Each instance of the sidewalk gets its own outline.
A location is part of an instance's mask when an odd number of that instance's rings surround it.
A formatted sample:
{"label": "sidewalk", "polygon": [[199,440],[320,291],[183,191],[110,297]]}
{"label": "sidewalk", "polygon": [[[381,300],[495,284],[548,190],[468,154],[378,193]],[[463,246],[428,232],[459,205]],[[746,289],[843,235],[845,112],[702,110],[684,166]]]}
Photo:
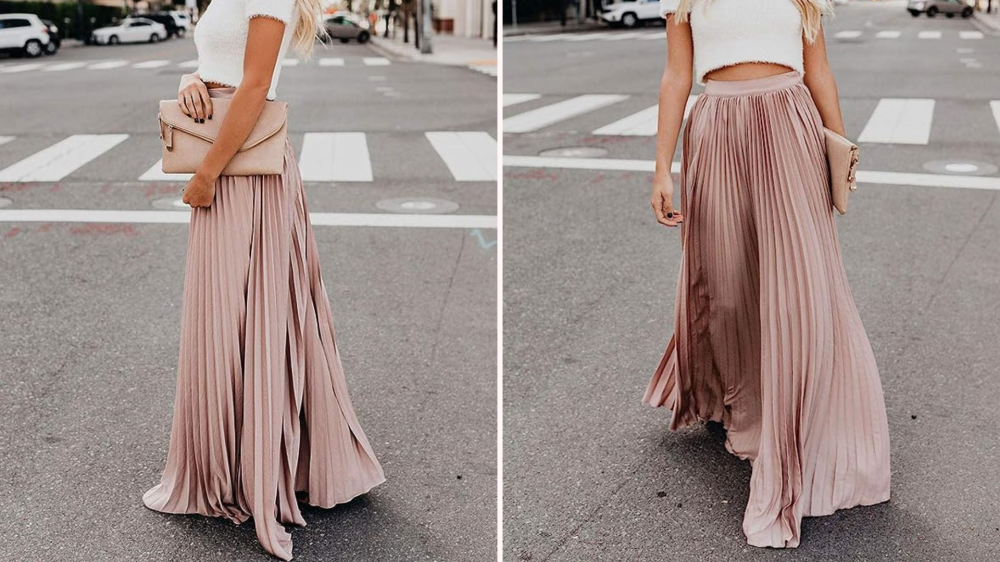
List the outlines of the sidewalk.
{"label": "sidewalk", "polygon": [[374,47],[390,55],[416,61],[445,65],[480,67],[497,67],[497,52],[493,47],[491,39],[473,38],[442,34],[435,34],[431,38],[432,53],[428,55],[422,54],[414,46],[414,34],[411,29],[409,44],[402,41],[403,33],[397,30],[395,39],[372,36],[370,41]]}
{"label": "sidewalk", "polygon": [[994,7],[994,13],[990,14],[979,11],[974,12],[974,18],[981,23],[995,32],[1000,32],[1000,9]]}
{"label": "sidewalk", "polygon": [[567,18],[566,25],[562,26],[559,21],[534,22],[519,24],[515,27],[506,24],[503,29],[503,37],[509,37],[525,35],[582,32],[605,29],[609,26],[601,22],[590,19],[579,22],[577,20]]}

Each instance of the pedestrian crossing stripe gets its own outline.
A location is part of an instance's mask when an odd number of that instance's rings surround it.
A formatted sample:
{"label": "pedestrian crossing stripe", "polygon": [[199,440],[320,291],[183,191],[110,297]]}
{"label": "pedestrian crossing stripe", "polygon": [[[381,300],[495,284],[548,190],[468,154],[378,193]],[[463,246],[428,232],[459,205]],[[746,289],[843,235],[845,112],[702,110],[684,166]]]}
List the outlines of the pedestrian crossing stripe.
{"label": "pedestrian crossing stripe", "polygon": [[503,106],[506,107],[534,100],[540,98],[541,94],[530,94],[508,93],[503,93],[502,100]]}
{"label": "pedestrian crossing stripe", "polygon": [[620,95],[595,95],[590,94],[579,96],[529,111],[503,120],[502,130],[506,133],[523,133],[535,131],[559,122],[624,100],[628,96]]}
{"label": "pedestrian crossing stripe", "polygon": [[320,58],[318,62],[320,66],[344,66],[345,62],[343,58],[335,57],[326,57],[324,58]]}
{"label": "pedestrian crossing stripe", "polygon": [[[33,71],[56,72],[75,70],[90,70],[103,71],[128,67],[132,69],[147,70],[163,68],[173,65],[177,68],[186,69],[198,68],[198,60],[190,60],[177,63],[164,59],[150,60],[134,62],[119,60],[99,60],[53,63],[43,63],[39,62],[29,63],[10,64],[0,66],[0,73],[13,74]],[[337,57],[318,58],[317,66],[328,67],[388,66],[393,63],[390,59],[383,57],[366,57],[349,60],[358,61],[348,65],[346,59]],[[281,67],[311,66],[311,64],[296,58],[286,58],[281,61]],[[486,69],[475,68],[481,72],[494,73]]]}
{"label": "pedestrian crossing stripe", "polygon": [[927,30],[929,31],[920,31],[918,34],[918,38],[923,39],[939,39],[942,37],[942,33],[939,31]]}
{"label": "pedestrian crossing stripe", "polygon": [[[592,131],[596,135],[635,136],[655,136],[658,125],[658,104]],[[684,113],[684,119],[688,118],[691,108],[697,99],[697,95],[690,95],[686,103]]]}
{"label": "pedestrian crossing stripe", "polygon": [[995,100],[990,102],[990,104],[993,116],[999,131],[1000,129],[1000,100]]}
{"label": "pedestrian crossing stripe", "polygon": [[880,100],[864,128],[858,137],[858,142],[909,144],[927,145],[929,141],[935,103],[933,99],[907,99],[885,98]]}
{"label": "pedestrian crossing stripe", "polygon": [[[650,40],[665,39],[667,33],[662,30],[653,32],[604,30],[599,32],[542,34],[536,35],[522,35],[502,38],[504,44],[523,43],[570,42],[599,41]],[[856,39],[865,37],[869,31],[861,30],[840,30],[831,35],[836,39]],[[904,34],[897,30],[881,30],[874,33],[875,38],[882,39],[897,39],[904,38]],[[958,30],[958,38],[964,40],[977,40],[984,39],[984,35],[981,31],[967,30]],[[937,30],[918,31],[917,38],[922,39],[941,39],[945,37],[944,32]],[[949,37],[954,37],[953,32],[949,32]]]}
{"label": "pedestrian crossing stripe", "polygon": [[128,65],[128,62],[124,60],[112,60],[93,64],[87,67],[87,69],[92,70],[102,70],[118,68]]}
{"label": "pedestrian crossing stripe", "polygon": [[[304,135],[301,153],[298,158],[299,170],[303,181],[318,182],[374,182],[374,177],[371,154],[366,133],[359,132],[311,132]],[[123,134],[94,134],[90,135],[72,135],[17,162],[0,171],[0,182],[37,182],[60,181],[125,141],[130,136]],[[496,182],[498,177],[497,166],[497,142],[489,133],[478,131],[441,131],[424,133],[424,137],[456,182]],[[159,160],[138,177],[139,182],[186,182],[192,174],[167,174],[162,171],[162,160]],[[0,136],[0,146],[16,139],[12,136]]]}
{"label": "pedestrian crossing stripe", "polygon": [[167,60],[151,60],[138,63],[132,65],[133,68],[143,69],[158,68],[169,65],[171,61]]}

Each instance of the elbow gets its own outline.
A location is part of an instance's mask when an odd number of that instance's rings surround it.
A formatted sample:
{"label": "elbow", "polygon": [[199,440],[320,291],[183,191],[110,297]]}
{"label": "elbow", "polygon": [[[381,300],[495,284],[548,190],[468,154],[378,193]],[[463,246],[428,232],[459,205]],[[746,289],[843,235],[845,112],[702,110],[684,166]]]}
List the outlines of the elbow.
{"label": "elbow", "polygon": [[270,89],[271,83],[270,79],[264,80],[263,78],[250,76],[245,76],[239,85],[239,89],[249,93],[256,97],[258,96],[262,99],[265,99]]}

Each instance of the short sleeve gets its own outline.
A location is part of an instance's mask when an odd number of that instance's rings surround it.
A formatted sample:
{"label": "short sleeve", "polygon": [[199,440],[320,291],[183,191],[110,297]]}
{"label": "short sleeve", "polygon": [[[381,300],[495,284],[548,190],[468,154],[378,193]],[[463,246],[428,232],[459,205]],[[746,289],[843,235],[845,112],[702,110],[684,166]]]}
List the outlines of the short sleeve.
{"label": "short sleeve", "polygon": [[259,16],[268,17],[282,21],[287,25],[290,24],[295,5],[295,0],[246,0],[245,4],[246,16],[248,19]]}
{"label": "short sleeve", "polygon": [[659,13],[662,18],[666,18],[668,14],[676,12],[678,8],[679,4],[679,0],[659,0]]}

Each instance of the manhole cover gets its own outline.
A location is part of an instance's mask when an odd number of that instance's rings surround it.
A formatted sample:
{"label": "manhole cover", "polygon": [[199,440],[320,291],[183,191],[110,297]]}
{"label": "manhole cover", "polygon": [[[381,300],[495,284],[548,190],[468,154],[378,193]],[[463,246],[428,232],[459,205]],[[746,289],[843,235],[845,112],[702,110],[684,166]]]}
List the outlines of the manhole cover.
{"label": "manhole cover", "polygon": [[13,204],[12,200],[6,198],[0,197],[0,208],[8,207],[9,206]]}
{"label": "manhole cover", "polygon": [[181,198],[164,198],[156,199],[151,202],[151,206],[158,209],[167,210],[190,210],[190,206],[183,202]]}
{"label": "manhole cover", "polygon": [[592,158],[604,156],[608,154],[608,150],[600,147],[565,147],[546,150],[539,153],[539,156],[548,157],[583,158]]}
{"label": "manhole cover", "polygon": [[936,160],[924,163],[924,168],[930,171],[938,173],[958,175],[987,175],[995,173],[999,168],[995,165],[978,161],[966,160]]}
{"label": "manhole cover", "polygon": [[390,212],[406,214],[440,214],[453,212],[460,208],[458,204],[447,200],[431,198],[392,198],[378,201],[375,206],[382,210]]}

